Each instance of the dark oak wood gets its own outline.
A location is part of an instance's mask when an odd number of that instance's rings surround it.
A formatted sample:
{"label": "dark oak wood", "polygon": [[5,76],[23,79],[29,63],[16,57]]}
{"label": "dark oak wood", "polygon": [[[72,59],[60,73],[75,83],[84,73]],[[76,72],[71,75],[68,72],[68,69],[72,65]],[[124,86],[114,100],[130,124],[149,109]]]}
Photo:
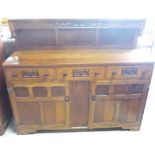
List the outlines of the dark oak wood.
{"label": "dark oak wood", "polygon": [[149,84],[151,79],[155,56],[151,55],[146,49],[134,49],[137,45],[137,40],[144,28],[145,20],[109,19],[32,19],[22,19],[18,20],[9,20],[9,25],[12,36],[15,40],[16,46],[16,50],[3,64],[10,99],[18,135],[19,134],[33,133],[39,130],[66,130],[81,129],[110,128],[119,127],[132,130],[139,130],[146,102]]}
{"label": "dark oak wood", "polygon": [[1,36],[0,37],[0,135],[4,134],[5,131],[9,121],[11,117],[11,110],[10,108],[8,96],[5,82],[3,69],[2,67],[2,63],[5,59],[4,57],[3,42]]}
{"label": "dark oak wood", "polygon": [[71,101],[71,127],[87,127],[88,125],[89,103],[90,86],[90,83],[87,81],[76,81],[71,83],[70,93]]}
{"label": "dark oak wood", "polygon": [[145,106],[153,69],[154,61],[154,56],[150,54],[147,50],[105,50],[101,49],[91,50],[68,50],[18,51],[14,52],[3,64],[8,89],[18,134],[22,134],[33,133],[39,130],[65,130],[82,129],[113,128],[120,127],[124,129],[139,130]]}
{"label": "dark oak wood", "polygon": [[141,34],[144,28],[145,20],[141,19],[142,20],[134,19],[77,19],[21,19],[17,20],[9,20],[9,24],[11,33],[13,38],[14,37],[16,41],[16,50],[35,49],[50,49],[79,48],[83,47],[90,48],[134,48],[137,46],[137,39]]}

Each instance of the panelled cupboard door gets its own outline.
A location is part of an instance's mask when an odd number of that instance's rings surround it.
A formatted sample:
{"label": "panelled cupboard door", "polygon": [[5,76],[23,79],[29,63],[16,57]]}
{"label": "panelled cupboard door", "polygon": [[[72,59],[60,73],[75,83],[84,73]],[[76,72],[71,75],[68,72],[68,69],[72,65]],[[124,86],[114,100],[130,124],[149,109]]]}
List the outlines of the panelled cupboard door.
{"label": "panelled cupboard door", "polygon": [[123,123],[134,123],[138,121],[139,111],[143,103],[143,95],[146,95],[146,86],[143,84],[120,84],[115,84],[111,85],[107,83],[99,83],[101,82],[95,83],[95,81],[92,85],[91,98],[91,105],[90,118],[91,122],[89,126],[97,128],[116,126],[115,125]]}
{"label": "panelled cupboard door", "polygon": [[10,94],[12,101],[13,99],[12,105],[16,122],[21,125],[35,125],[46,126],[50,126],[50,128],[64,128],[68,127],[69,123],[69,99],[70,101],[69,92],[69,84],[63,83],[51,83],[53,84],[45,83],[40,83],[38,84],[32,83],[30,84],[15,84],[11,86],[11,90]]}

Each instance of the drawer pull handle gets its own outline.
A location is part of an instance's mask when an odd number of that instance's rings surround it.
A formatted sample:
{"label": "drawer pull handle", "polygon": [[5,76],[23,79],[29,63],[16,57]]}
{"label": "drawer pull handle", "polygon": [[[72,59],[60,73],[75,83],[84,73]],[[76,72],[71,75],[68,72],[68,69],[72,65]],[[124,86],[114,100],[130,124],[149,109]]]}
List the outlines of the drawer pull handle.
{"label": "drawer pull handle", "polygon": [[97,73],[94,73],[95,78],[96,77],[100,74],[96,72]]}
{"label": "drawer pull handle", "polygon": [[47,78],[49,75],[49,73],[47,72],[45,73],[44,74],[44,78]]}
{"label": "drawer pull handle", "polygon": [[141,78],[143,79],[143,77],[144,79],[147,73],[147,71],[143,71],[145,72],[142,72]]}
{"label": "drawer pull handle", "polygon": [[65,96],[65,101],[69,101],[70,99],[70,97],[69,96]]}
{"label": "drawer pull handle", "polygon": [[67,77],[67,73],[63,73],[62,77],[63,76],[65,79]]}
{"label": "drawer pull handle", "polygon": [[92,96],[91,98],[94,102],[96,100],[96,96]]}
{"label": "drawer pull handle", "polygon": [[15,78],[17,77],[17,73],[13,72],[15,73],[12,73],[12,77]]}
{"label": "drawer pull handle", "polygon": [[117,72],[112,72],[112,77],[116,76]]}

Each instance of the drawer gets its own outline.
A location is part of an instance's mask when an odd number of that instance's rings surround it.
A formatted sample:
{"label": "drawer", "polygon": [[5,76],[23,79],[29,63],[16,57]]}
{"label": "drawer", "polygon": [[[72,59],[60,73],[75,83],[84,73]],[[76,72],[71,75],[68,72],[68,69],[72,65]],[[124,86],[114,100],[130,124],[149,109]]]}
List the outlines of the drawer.
{"label": "drawer", "polygon": [[105,79],[104,68],[105,67],[100,66],[102,67],[61,67],[56,69],[56,79],[59,80],[94,80],[92,79],[100,80]]}
{"label": "drawer", "polygon": [[127,65],[125,66],[108,66],[107,79],[111,80],[124,79],[150,79],[152,75],[153,66],[151,65]]}
{"label": "drawer", "polygon": [[5,74],[8,82],[11,81],[30,81],[34,82],[32,81],[47,80],[54,80],[54,69],[52,68],[8,68],[5,70]]}

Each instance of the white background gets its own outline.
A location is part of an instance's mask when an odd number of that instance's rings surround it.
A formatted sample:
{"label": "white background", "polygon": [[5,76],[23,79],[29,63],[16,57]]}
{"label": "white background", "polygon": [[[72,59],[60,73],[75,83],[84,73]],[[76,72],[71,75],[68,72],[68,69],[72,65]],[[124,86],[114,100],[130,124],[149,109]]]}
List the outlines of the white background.
{"label": "white background", "polygon": [[[7,155],[20,154],[25,155],[34,154],[38,155],[43,154],[65,154],[70,155],[72,154],[77,155],[81,154],[110,155],[155,155],[155,87],[155,76],[153,76],[152,82],[142,124],[140,132],[122,131],[109,131],[87,132],[72,132],[50,133],[40,133],[29,135],[17,135],[13,129],[9,127],[5,135],[0,137],[0,155]],[[18,0],[0,0],[0,18],[4,17],[11,18],[149,18],[147,19],[154,18],[154,10],[155,6],[152,0],[127,0],[129,1],[121,0],[113,0],[103,1],[95,0],[91,1],[77,0],[78,1],[70,0],[61,0],[50,1],[44,0],[40,1],[36,0],[24,0],[26,1]]]}

